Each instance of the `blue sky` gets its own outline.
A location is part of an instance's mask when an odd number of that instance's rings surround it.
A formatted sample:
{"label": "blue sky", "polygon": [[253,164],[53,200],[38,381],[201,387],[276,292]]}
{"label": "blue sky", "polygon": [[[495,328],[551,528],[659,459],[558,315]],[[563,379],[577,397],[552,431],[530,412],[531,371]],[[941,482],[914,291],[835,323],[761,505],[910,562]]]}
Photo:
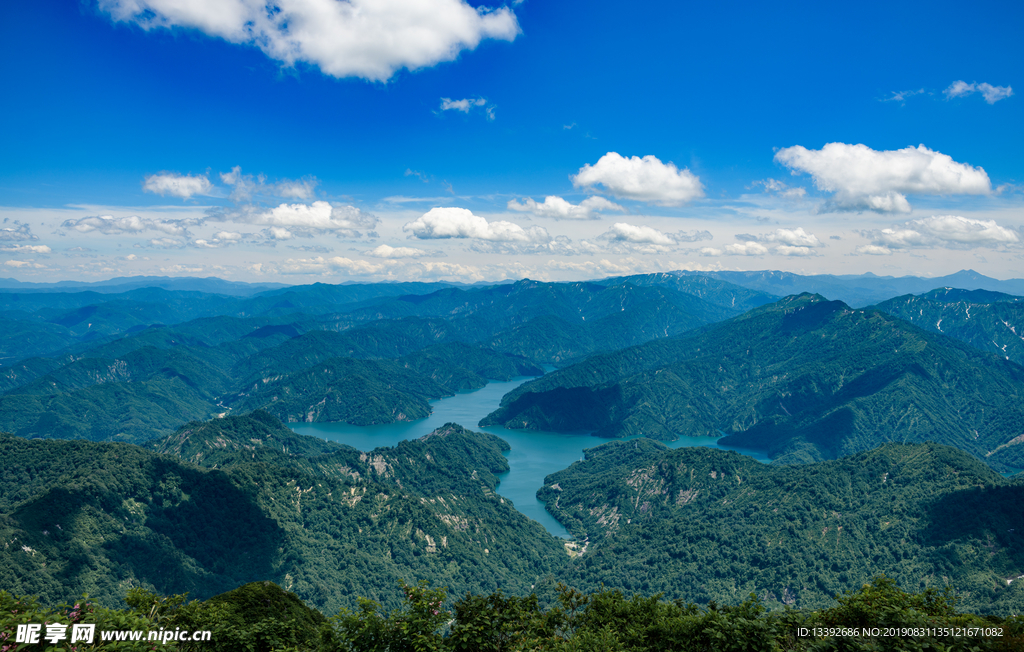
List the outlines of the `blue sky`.
{"label": "blue sky", "polygon": [[269,14],[263,0],[40,0],[9,7],[1,29],[4,136],[0,145],[0,275],[26,280],[97,279],[136,274],[219,276],[236,280],[309,281],[571,279],[674,269],[782,269],[803,273],[860,273],[940,275],[968,267],[999,278],[1024,277],[1024,112],[1021,105],[1024,11],[1019,3],[862,3],[838,8],[827,4],[523,2],[491,7],[454,0],[279,0]]}

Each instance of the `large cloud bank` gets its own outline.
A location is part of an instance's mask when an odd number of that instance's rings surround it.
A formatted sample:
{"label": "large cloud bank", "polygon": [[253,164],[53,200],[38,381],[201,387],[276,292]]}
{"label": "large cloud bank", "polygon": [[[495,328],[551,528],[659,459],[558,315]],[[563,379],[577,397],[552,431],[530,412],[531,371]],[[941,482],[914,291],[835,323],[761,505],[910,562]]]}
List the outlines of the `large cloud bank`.
{"label": "large cloud bank", "polygon": [[982,168],[954,161],[950,156],[929,149],[923,145],[888,151],[876,151],[862,144],[828,143],[820,150],[809,150],[799,145],[779,150],[774,159],[797,173],[810,173],[818,190],[834,193],[824,209],[838,211],[858,211],[867,210],[883,213],[906,213],[912,211],[905,194],[987,194],[991,192],[991,184],[988,176]]}
{"label": "large cloud bank", "polygon": [[983,220],[951,215],[930,217],[910,221],[899,227],[870,231],[863,234],[872,239],[872,244],[860,247],[858,252],[876,255],[890,253],[894,250],[940,247],[950,249],[994,248],[1019,244],[1020,238],[1014,230],[999,225],[993,220]]}
{"label": "large cloud bank", "polygon": [[99,0],[99,6],[115,20],[134,23],[145,29],[181,27],[196,29],[206,34],[239,44],[255,45],[268,56],[289,65],[301,62],[317,65],[324,73],[337,77],[359,77],[375,81],[386,81],[402,68],[413,70],[455,59],[462,50],[473,49],[485,38],[513,41],[520,31],[516,17],[510,9],[475,8],[463,0],[202,0]]}

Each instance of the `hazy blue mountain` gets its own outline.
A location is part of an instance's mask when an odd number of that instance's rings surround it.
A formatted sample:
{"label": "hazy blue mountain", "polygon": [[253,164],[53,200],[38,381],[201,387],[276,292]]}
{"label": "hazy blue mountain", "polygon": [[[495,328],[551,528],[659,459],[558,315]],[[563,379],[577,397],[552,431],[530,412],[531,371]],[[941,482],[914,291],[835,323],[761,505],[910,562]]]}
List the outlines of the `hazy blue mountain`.
{"label": "hazy blue mountain", "polygon": [[0,288],[7,288],[21,293],[76,292],[120,293],[136,288],[160,288],[171,290],[195,291],[228,295],[245,296],[263,291],[281,288],[289,286],[278,283],[250,283],[230,281],[214,277],[201,278],[189,277],[164,277],[139,276],[135,277],[118,277],[107,280],[90,282],[76,281],[62,281],[54,283],[24,282],[9,278],[0,279]]}
{"label": "hazy blue mountain", "polygon": [[909,276],[905,277],[882,277],[870,273],[859,275],[802,275],[785,272],[764,270],[760,271],[679,272],[685,275],[705,275],[748,288],[780,296],[809,292],[820,294],[829,299],[843,301],[854,307],[863,307],[906,294],[920,294],[936,288],[951,287],[972,290],[982,289],[1012,294],[1024,294],[1024,279],[999,280],[984,276],[972,270],[963,270],[947,276],[931,278]]}
{"label": "hazy blue mountain", "polygon": [[782,296],[754,290],[704,274],[697,275],[674,272],[667,272],[607,278],[596,282],[605,285],[618,285],[629,284],[639,286],[651,286],[664,287],[697,297],[709,303],[741,312],[778,300]]}

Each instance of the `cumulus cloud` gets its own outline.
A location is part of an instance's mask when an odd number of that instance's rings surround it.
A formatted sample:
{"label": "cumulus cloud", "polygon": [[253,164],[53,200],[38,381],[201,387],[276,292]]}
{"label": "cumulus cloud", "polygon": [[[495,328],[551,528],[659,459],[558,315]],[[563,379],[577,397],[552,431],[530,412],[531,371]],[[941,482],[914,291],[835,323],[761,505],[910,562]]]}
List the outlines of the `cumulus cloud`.
{"label": "cumulus cloud", "polygon": [[373,81],[387,81],[400,69],[416,70],[456,59],[461,51],[474,48],[485,38],[513,41],[520,31],[515,14],[508,8],[475,8],[463,0],[419,0],[412,2],[361,0],[274,0],[228,0],[220,2],[199,2],[192,0],[99,0],[99,7],[117,21],[134,23],[145,29],[185,27],[238,44],[256,45],[268,56],[290,66],[300,62],[316,65],[326,74],[336,77],[358,77]]}
{"label": "cumulus cloud", "polygon": [[774,157],[776,161],[790,168],[794,174],[810,173],[818,190],[834,193],[823,210],[834,211],[856,211],[867,210],[883,213],[906,213],[912,210],[905,194],[987,194],[991,192],[990,179],[983,169],[954,161],[950,156],[929,149],[923,145],[888,151],[876,151],[862,144],[828,143],[820,150],[809,150],[799,145],[779,150]]}
{"label": "cumulus cloud", "polygon": [[169,195],[187,199],[195,195],[209,195],[213,192],[214,186],[205,175],[194,176],[168,172],[163,172],[146,176],[143,183],[143,190],[164,196]]}
{"label": "cumulus cloud", "polygon": [[517,224],[505,221],[490,222],[466,209],[450,207],[438,207],[432,209],[419,218],[403,225],[403,231],[410,232],[412,237],[420,239],[434,239],[467,238],[498,242],[544,243],[550,241],[551,237],[543,227],[533,226],[525,229]]}
{"label": "cumulus cloud", "polygon": [[340,237],[358,238],[363,236],[362,230],[372,228],[380,222],[379,218],[350,205],[337,205],[324,201],[316,201],[310,204],[297,203],[291,204],[283,203],[271,209],[249,205],[234,210],[214,212],[209,215],[208,219],[216,221],[226,221],[268,227],[264,235],[280,240],[296,237],[312,237],[332,233]]}
{"label": "cumulus cloud", "polygon": [[991,105],[998,101],[1011,97],[1013,94],[1012,87],[1008,86],[1002,87],[993,85],[986,83],[974,83],[968,84],[961,79],[952,83],[944,92],[947,100],[952,98],[968,96],[976,92],[980,92],[987,103]]}
{"label": "cumulus cloud", "polygon": [[698,252],[704,256],[746,256],[763,255],[768,253],[768,249],[763,245],[755,241],[750,241],[726,245],[722,248],[703,247]]}
{"label": "cumulus cloud", "polygon": [[626,212],[625,208],[602,197],[590,197],[575,205],[558,196],[547,196],[542,204],[530,198],[521,203],[511,199],[507,205],[508,209],[521,212],[528,212],[538,216],[556,219],[599,219],[597,213],[601,211],[611,211]]}
{"label": "cumulus cloud", "polygon": [[26,268],[33,269],[31,268],[40,269],[45,268],[44,265],[31,261],[8,260],[4,262],[5,266],[22,269],[22,268]]}
{"label": "cumulus cloud", "polygon": [[[0,241],[27,241],[36,240],[39,238],[32,233],[30,226],[17,220],[10,221],[11,226],[6,226],[0,227]],[[5,217],[3,224],[7,224],[9,220]]]}
{"label": "cumulus cloud", "polygon": [[364,251],[363,254],[371,257],[388,259],[409,258],[416,258],[430,256],[444,256],[443,252],[437,251],[431,251],[410,247],[392,247],[386,244],[382,244],[368,251]]}
{"label": "cumulus cloud", "polygon": [[[993,220],[982,220],[950,215],[945,216],[935,216],[910,221],[898,227],[869,231],[862,234],[871,239],[873,246],[890,250],[901,249],[942,247],[952,249],[995,248],[1020,243],[1020,237],[1014,230],[1000,226]],[[885,253],[879,249],[876,253]]]}
{"label": "cumulus cloud", "polygon": [[100,233],[110,235],[131,235],[140,234],[147,231],[157,231],[173,236],[185,236],[189,234],[188,227],[196,222],[188,220],[158,220],[136,216],[114,217],[109,214],[99,216],[90,216],[77,219],[68,219],[61,223],[61,228],[72,229],[80,233]]}
{"label": "cumulus cloud", "polygon": [[652,155],[626,158],[615,152],[608,152],[593,165],[585,164],[571,180],[576,187],[592,187],[600,185],[616,197],[632,199],[659,205],[680,205],[704,196],[703,187],[698,177],[686,169],[680,170],[672,163],[664,163]]}

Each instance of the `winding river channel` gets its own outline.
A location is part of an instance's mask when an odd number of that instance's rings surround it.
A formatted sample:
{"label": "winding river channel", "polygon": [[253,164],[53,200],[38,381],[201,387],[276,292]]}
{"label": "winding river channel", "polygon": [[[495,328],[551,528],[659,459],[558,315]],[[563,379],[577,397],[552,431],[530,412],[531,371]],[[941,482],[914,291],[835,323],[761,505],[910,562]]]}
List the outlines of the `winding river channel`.
{"label": "winding river channel", "polygon": [[[478,427],[478,422],[499,406],[502,396],[532,378],[523,377],[506,382],[491,382],[483,388],[431,402],[433,411],[429,417],[415,421],[372,426],[355,426],[343,423],[316,423],[288,424],[295,432],[347,444],[363,451],[392,446],[403,440],[418,438],[449,422],[454,422],[474,430],[490,432],[507,441],[512,449],[505,453],[511,470],[498,476],[500,483],[496,493],[512,501],[519,511],[539,522],[555,536],[570,538],[568,532],[547,511],[536,495],[547,475],[568,467],[575,461],[582,459],[584,450],[608,442],[587,433],[560,433],[540,431],[510,430],[500,427]],[[762,453],[750,450],[719,446],[716,440],[704,437],[681,437],[678,441],[664,443],[672,448],[703,446],[734,450],[763,462],[771,461]]]}

